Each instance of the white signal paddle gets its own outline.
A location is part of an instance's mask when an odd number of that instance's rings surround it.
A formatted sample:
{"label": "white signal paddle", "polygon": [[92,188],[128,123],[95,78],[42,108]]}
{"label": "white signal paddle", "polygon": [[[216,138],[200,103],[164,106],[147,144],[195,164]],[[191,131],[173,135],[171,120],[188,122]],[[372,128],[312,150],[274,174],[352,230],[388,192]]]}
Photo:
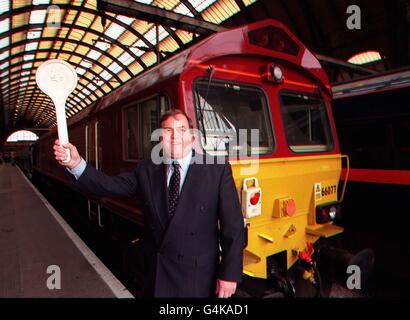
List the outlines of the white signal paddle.
{"label": "white signal paddle", "polygon": [[[41,64],[37,70],[36,75],[36,81],[38,86],[45,94],[49,96],[55,105],[56,113],[58,136],[61,146],[69,142],[68,136],[67,125],[65,110],[65,103],[70,93],[74,90],[77,85],[78,79],[76,72],[70,64],[64,61],[56,59],[52,59]],[[64,162],[70,162],[70,154],[68,149],[66,149],[67,158]]]}

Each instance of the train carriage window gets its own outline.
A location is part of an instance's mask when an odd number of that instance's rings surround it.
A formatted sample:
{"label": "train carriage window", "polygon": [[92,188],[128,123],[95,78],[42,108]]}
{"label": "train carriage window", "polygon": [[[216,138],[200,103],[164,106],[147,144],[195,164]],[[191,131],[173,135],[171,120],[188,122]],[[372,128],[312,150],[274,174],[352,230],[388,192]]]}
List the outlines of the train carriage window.
{"label": "train carriage window", "polygon": [[139,126],[138,115],[138,108],[131,107],[126,110],[125,116],[126,128],[126,159],[138,159],[138,143],[137,145],[138,137],[138,130]]}
{"label": "train carriage window", "polygon": [[260,88],[239,84],[234,84],[223,82],[213,80],[209,86],[207,80],[200,80],[194,83],[196,113],[199,127],[202,133],[202,145],[205,151],[211,155],[234,156],[267,154],[273,152],[274,146],[270,116],[268,108],[267,100],[264,93]]}
{"label": "train carriage window", "polygon": [[149,158],[151,153],[152,148],[156,142],[151,141],[151,133],[159,127],[159,117],[168,107],[168,101],[165,96],[156,96],[156,97],[132,104],[126,107],[124,111],[125,129],[126,127],[125,154],[126,160],[136,160]]}
{"label": "train carriage window", "polygon": [[152,148],[156,142],[151,140],[151,133],[159,127],[159,117],[160,111],[157,107],[158,99],[152,99],[146,101],[142,103],[140,108],[141,112],[141,138],[142,136],[141,145],[141,150],[142,158],[145,159],[149,158],[151,153]]}
{"label": "train carriage window", "polygon": [[294,152],[321,152],[333,150],[333,141],[331,133],[329,120],[324,103],[318,96],[296,93],[286,92],[281,94],[280,98],[281,102],[281,110],[287,142],[290,148]]}

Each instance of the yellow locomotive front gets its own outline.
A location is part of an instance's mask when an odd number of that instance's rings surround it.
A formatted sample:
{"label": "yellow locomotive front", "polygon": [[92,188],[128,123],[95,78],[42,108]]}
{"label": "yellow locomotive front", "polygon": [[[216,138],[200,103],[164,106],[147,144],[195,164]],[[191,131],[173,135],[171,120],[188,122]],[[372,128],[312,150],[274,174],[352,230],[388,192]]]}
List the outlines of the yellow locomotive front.
{"label": "yellow locomotive front", "polygon": [[[343,228],[338,226],[333,223],[339,213],[339,201],[337,197],[337,191],[341,170],[341,155],[327,155],[325,156],[306,156],[287,158],[261,159],[258,164],[259,168],[258,172],[251,176],[241,174],[242,168],[241,161],[231,162],[237,188],[241,193],[243,211],[246,218],[247,236],[247,245],[244,252],[244,273],[249,276],[263,278],[267,278],[268,274],[267,262],[269,257],[279,253],[284,253],[286,257],[286,268],[289,269],[303,253],[309,254],[309,244],[316,242],[321,237],[329,237],[343,232]],[[260,206],[259,210],[249,215],[253,208]],[[249,179],[250,183],[244,180]]]}
{"label": "yellow locomotive front", "polygon": [[[309,260],[311,255],[311,245],[321,237],[329,237],[343,232],[343,228],[334,224],[340,213],[340,202],[338,188],[341,175],[341,163],[343,157],[336,146],[335,132],[331,128],[328,106],[319,94],[307,94],[300,91],[280,92],[279,101],[280,118],[272,118],[273,127],[284,129],[275,141],[283,147],[277,146],[276,151],[273,155],[255,159],[249,159],[247,164],[240,161],[231,161],[237,188],[241,192],[242,206],[247,228],[247,245],[244,255],[244,273],[253,277],[266,278],[268,274],[267,258],[279,253],[285,254],[287,270],[300,258]],[[254,166],[254,174],[245,174]]]}

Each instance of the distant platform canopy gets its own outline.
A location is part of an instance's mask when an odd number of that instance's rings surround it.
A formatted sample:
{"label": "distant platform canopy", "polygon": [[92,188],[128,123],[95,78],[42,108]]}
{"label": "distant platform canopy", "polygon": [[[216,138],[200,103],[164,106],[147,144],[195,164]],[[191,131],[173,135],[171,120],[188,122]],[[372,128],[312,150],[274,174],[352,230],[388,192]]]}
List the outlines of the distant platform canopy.
{"label": "distant platform canopy", "polygon": [[382,59],[380,53],[377,51],[365,51],[367,52],[363,52],[356,54],[349,59],[348,58],[348,62],[353,64],[362,65],[381,60]]}
{"label": "distant platform canopy", "polygon": [[9,112],[14,126],[22,119],[32,127],[54,127],[56,124],[54,108],[50,99],[38,89],[35,80],[35,73],[40,64],[49,59],[60,59],[68,62],[75,68],[79,78],[79,84],[67,100],[66,107],[67,117],[71,117],[100,98],[128,81],[140,73],[184,48],[191,42],[217,31],[219,24],[241,10],[240,6],[249,6],[257,0],[180,0],[34,0],[30,1],[2,0],[0,4],[0,84],[2,104]]}
{"label": "distant platform canopy", "polygon": [[36,141],[39,137],[34,133],[30,131],[25,130],[21,130],[11,134],[7,139],[7,142],[11,142],[28,141]]}

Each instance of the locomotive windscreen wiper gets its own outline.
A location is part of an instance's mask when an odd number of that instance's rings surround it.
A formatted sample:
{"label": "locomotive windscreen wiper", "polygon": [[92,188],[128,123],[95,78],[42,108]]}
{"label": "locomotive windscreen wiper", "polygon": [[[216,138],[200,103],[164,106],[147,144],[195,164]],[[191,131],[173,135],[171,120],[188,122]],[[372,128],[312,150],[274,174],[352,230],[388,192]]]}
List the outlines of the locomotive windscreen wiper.
{"label": "locomotive windscreen wiper", "polygon": [[215,67],[210,65],[208,69],[206,70],[209,72],[209,76],[208,81],[207,88],[205,93],[203,107],[199,104],[200,117],[201,125],[203,129],[204,134],[204,138],[205,146],[207,143],[206,132],[204,124],[204,115],[203,110],[205,109],[205,105],[207,100],[208,95],[210,86],[212,79],[214,68]]}

